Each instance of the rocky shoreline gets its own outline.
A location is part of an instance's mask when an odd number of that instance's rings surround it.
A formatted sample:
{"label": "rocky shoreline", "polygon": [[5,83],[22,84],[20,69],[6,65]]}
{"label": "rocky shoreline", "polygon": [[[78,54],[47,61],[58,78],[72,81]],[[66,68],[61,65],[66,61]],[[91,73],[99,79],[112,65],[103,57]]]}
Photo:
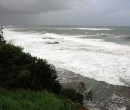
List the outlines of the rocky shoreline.
{"label": "rocky shoreline", "polygon": [[84,82],[85,84],[85,89],[87,90],[91,90],[93,94],[93,100],[91,101],[84,100],[84,106],[88,108],[90,110],[130,110],[130,87],[118,86],[105,83],[106,82],[96,81],[96,80],[85,77],[79,74],[75,74],[74,72],[66,70],[61,68],[57,68],[58,77],[58,81],[59,79],[60,83],[62,83],[64,87],[71,87],[75,89],[76,89],[78,85],[80,82]]}

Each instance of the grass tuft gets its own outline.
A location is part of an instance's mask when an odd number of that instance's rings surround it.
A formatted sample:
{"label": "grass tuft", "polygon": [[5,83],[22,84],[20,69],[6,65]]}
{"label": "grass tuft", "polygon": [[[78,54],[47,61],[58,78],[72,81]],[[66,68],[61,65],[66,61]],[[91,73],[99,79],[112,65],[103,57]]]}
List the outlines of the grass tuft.
{"label": "grass tuft", "polygon": [[48,92],[44,90],[39,91],[35,92],[37,91],[27,90],[8,90],[1,88],[0,89],[0,110],[79,110],[79,105],[77,104],[78,105],[71,103],[70,103],[65,100],[61,99],[56,95]]}

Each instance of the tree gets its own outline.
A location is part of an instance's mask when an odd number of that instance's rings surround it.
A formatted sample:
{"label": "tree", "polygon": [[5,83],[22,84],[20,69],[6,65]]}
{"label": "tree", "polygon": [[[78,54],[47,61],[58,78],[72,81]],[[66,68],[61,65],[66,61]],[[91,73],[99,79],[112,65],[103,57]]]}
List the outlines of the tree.
{"label": "tree", "polygon": [[5,41],[3,35],[3,28],[1,24],[0,35],[0,43],[5,43]]}

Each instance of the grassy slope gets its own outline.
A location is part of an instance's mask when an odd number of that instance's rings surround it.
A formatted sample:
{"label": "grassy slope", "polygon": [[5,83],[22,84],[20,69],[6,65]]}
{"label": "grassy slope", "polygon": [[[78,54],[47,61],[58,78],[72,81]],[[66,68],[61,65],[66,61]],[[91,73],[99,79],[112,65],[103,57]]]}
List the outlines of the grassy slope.
{"label": "grassy slope", "polygon": [[78,110],[79,107],[74,104],[70,103],[69,103],[66,101],[59,98],[55,95],[46,91],[42,91],[36,92],[28,90],[8,90],[1,88],[0,89],[0,110]]}

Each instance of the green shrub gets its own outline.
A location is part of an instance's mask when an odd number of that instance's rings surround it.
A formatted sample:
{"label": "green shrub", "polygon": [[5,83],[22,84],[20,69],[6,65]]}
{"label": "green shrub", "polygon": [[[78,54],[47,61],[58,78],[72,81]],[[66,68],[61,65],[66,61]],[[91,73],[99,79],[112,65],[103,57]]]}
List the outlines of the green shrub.
{"label": "green shrub", "polygon": [[68,89],[63,89],[61,92],[61,94],[69,99],[73,100],[72,101],[80,103],[82,106],[83,104],[83,98],[84,98],[82,94],[78,92],[77,93],[74,89],[70,88],[66,88]]}
{"label": "green shrub", "polygon": [[58,81],[56,80],[57,76],[55,68],[52,65],[48,64],[46,60],[35,58],[37,57],[33,57],[28,53],[24,53],[22,48],[17,46],[17,47],[13,45],[9,44],[0,44],[0,86],[4,87],[13,88],[27,88],[37,90],[43,89],[47,89],[51,91],[56,93],[60,91],[61,87]]}
{"label": "green shrub", "polygon": [[92,91],[87,91],[89,92],[85,93],[85,99],[87,100],[91,100],[91,102],[93,98],[93,94]]}
{"label": "green shrub", "polygon": [[5,43],[4,36],[3,38],[3,34],[0,34],[0,43]]}

